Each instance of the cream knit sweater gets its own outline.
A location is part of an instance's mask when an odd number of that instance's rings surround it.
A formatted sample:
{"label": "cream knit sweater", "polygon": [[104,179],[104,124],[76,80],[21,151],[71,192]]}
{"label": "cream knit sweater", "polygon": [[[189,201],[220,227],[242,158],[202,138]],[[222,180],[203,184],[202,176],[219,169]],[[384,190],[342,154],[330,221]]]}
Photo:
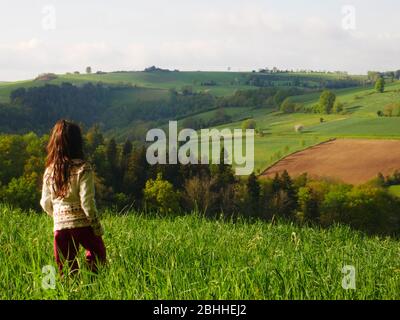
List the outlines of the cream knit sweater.
{"label": "cream knit sweater", "polygon": [[79,159],[73,159],[70,169],[69,188],[67,195],[63,198],[57,197],[53,189],[52,178],[52,167],[46,168],[43,178],[43,182],[42,195],[40,203],[45,212],[49,215],[53,217],[54,223],[54,231],[74,228],[92,226],[96,235],[103,235],[103,229],[99,221],[95,200],[94,173],[92,167],[87,163]]}

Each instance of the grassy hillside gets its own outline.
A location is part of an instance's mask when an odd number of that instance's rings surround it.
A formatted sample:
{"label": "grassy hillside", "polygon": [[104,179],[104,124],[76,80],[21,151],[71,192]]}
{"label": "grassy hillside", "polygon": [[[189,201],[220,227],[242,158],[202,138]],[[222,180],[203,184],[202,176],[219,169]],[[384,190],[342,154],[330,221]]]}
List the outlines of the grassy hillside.
{"label": "grassy hillside", "polygon": [[[41,286],[43,275],[40,270],[46,265],[53,265],[52,222],[49,217],[13,210],[0,206],[0,299],[400,299],[400,266],[398,256],[399,241],[379,238],[369,238],[346,227],[336,227],[326,230],[302,228],[287,224],[272,225],[261,221],[252,223],[241,221],[236,223],[209,220],[193,215],[170,218],[152,218],[132,214],[117,217],[107,213],[103,217],[106,233],[104,238],[108,253],[108,266],[93,280],[84,268],[76,279],[68,281],[57,279],[56,290],[43,290]],[[349,264],[356,268],[356,290],[343,290],[342,285],[342,267]]]}
{"label": "grassy hillside", "polygon": [[[75,82],[76,81],[101,81],[109,83],[128,83],[143,87],[168,90],[173,88],[178,89],[184,86],[192,86],[194,90],[206,90],[218,95],[225,95],[233,93],[235,90],[248,87],[241,83],[242,78],[245,73],[231,72],[125,72],[121,73],[110,73],[102,75],[93,74],[91,75],[69,75],[61,76],[59,80]],[[206,81],[214,80],[217,84],[216,86],[202,86],[201,83]]]}
{"label": "grassy hillside", "polygon": [[[251,117],[256,121],[258,129],[263,132],[264,136],[255,136],[255,161],[257,169],[263,169],[285,155],[323,141],[333,138],[367,138],[400,139],[400,117],[377,117],[377,111],[382,110],[387,104],[400,101],[400,81],[388,84],[385,93],[377,93],[374,89],[368,88],[344,89],[335,91],[338,100],[345,104],[345,112],[341,114],[333,114],[327,115],[323,114],[301,113],[285,114],[281,112],[270,112],[263,110],[248,109],[241,116]],[[312,93],[297,97],[293,100],[303,103],[307,109],[318,102],[320,93]],[[241,128],[241,121],[235,121],[218,128]],[[294,126],[301,123],[305,129],[302,133],[295,133]],[[321,118],[325,119],[323,123],[319,122]]]}
{"label": "grassy hillside", "polygon": [[[218,128],[240,128],[243,119],[252,117],[256,120],[258,129],[263,132],[263,136],[257,136],[255,140],[255,157],[256,169],[261,170],[288,154],[328,139],[341,137],[356,138],[399,138],[400,117],[377,117],[377,111],[382,109],[389,103],[400,101],[400,82],[387,83],[385,93],[380,94],[370,87],[362,87],[334,90],[337,95],[337,99],[345,104],[345,110],[344,114],[325,115],[305,113],[284,114],[266,109],[240,108],[226,108],[225,113],[231,117],[231,122]],[[46,83],[58,84],[64,82],[69,82],[76,84],[91,82],[101,82],[111,84],[128,84],[132,86],[119,90],[113,94],[107,114],[108,135],[113,136],[122,141],[140,126],[147,127],[156,125],[152,123],[135,123],[131,125],[127,116],[125,123],[121,123],[120,114],[128,114],[137,101],[159,101],[167,97],[169,89],[173,88],[180,89],[185,86],[192,86],[194,90],[208,91],[216,95],[229,95],[240,89],[255,89],[255,86],[245,85],[245,80],[250,76],[265,77],[278,77],[290,79],[294,77],[310,82],[318,80],[339,80],[341,76],[333,74],[291,74],[265,75],[256,73],[234,72],[119,72],[115,73],[82,75],[71,74],[65,75],[58,75],[57,79],[50,81],[24,81],[12,83],[0,83],[0,103],[8,100],[9,92],[21,86],[28,87],[42,85]],[[317,103],[320,93],[313,92],[293,98],[293,100],[303,104],[306,109]],[[179,120],[181,128],[186,120],[206,120],[213,119],[216,115],[216,111],[211,110],[198,114],[194,114]],[[305,128],[302,134],[294,132],[294,125],[302,124]],[[216,86],[202,86],[201,84],[213,80]],[[280,80],[274,81],[275,85],[286,85]],[[156,126],[165,127],[160,120]],[[323,123],[319,122],[321,117],[325,119]]]}
{"label": "grassy hillside", "polygon": [[[243,75],[242,73],[228,72],[123,72],[119,73],[95,74],[86,74],[78,75],[74,74],[62,75],[58,75],[58,78],[50,81],[45,81],[31,80],[8,83],[0,83],[0,102],[4,102],[8,101],[10,92],[19,87],[26,87],[40,86],[47,83],[56,84],[60,84],[63,82],[69,82],[75,84],[80,84],[88,82],[102,82],[108,84],[126,84],[135,85],[144,88],[153,89],[157,92],[163,91],[167,93],[168,89],[179,89],[184,86],[192,86],[194,90],[198,90],[209,91],[217,95],[227,95],[231,94],[238,89],[249,89],[249,86],[240,83],[240,79]],[[213,80],[218,84],[215,86],[202,86],[201,82]],[[149,93],[146,97],[151,99],[153,96],[153,92],[145,91]]]}
{"label": "grassy hillside", "polygon": [[[343,76],[334,74],[316,73],[311,74],[293,73],[281,73],[269,75],[249,72],[209,72],[203,71],[169,72],[113,72],[102,74],[71,74],[57,75],[57,79],[48,81],[30,80],[14,82],[0,83],[0,102],[7,102],[11,91],[21,86],[25,87],[40,86],[47,83],[56,84],[60,84],[63,82],[69,82],[75,84],[81,84],[87,82],[101,82],[109,84],[121,84],[121,83],[139,86],[144,88],[159,89],[167,91],[169,89],[179,89],[185,86],[190,86],[196,91],[206,91],[219,96],[229,95],[234,93],[237,89],[249,89],[258,87],[244,84],[250,76],[271,78],[271,84],[278,86],[285,87],[290,78],[298,78],[301,82],[314,85],[319,81],[343,79]],[[362,80],[366,77],[360,76],[351,76],[352,79]],[[209,81],[214,81],[216,85],[206,85]]]}

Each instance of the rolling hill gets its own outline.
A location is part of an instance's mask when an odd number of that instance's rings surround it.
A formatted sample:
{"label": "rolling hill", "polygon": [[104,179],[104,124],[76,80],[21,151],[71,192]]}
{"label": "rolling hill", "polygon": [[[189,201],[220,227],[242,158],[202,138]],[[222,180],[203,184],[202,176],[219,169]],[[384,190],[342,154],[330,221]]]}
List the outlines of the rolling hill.
{"label": "rolling hill", "polygon": [[[180,127],[194,120],[209,120],[216,117],[216,110],[192,111],[188,110],[188,116],[161,119],[156,122],[144,120],[133,122],[124,116],[121,123],[121,115],[130,114],[138,102],[158,102],[167,99],[170,89],[183,90],[186,86],[195,92],[207,92],[214,96],[228,96],[239,90],[257,89],[258,87],[247,80],[259,77],[269,79],[271,86],[280,86],[285,89],[293,81],[299,81],[309,93],[293,97],[293,101],[303,104],[305,109],[310,108],[318,101],[320,92],[311,86],[334,80],[343,80],[343,76],[334,74],[294,74],[290,73],[272,74],[264,74],[248,72],[166,72],[117,72],[101,74],[75,74],[57,75],[56,79],[48,81],[31,80],[8,83],[0,83],[0,102],[8,102],[11,91],[21,87],[27,88],[68,82],[78,86],[88,82],[105,84],[122,88],[112,93],[105,120],[109,125],[107,129],[108,136],[114,136],[120,141],[133,136],[140,127],[139,134],[154,126],[165,127],[168,120],[178,119]],[[382,110],[386,104],[400,101],[400,82],[387,83],[386,92],[379,94],[370,86],[363,86],[333,90],[336,94],[338,100],[344,103],[345,109],[342,114],[323,115],[310,113],[301,113],[285,114],[281,112],[261,108],[247,107],[228,108],[224,110],[230,121],[216,128],[240,128],[243,120],[251,117],[256,121],[258,131],[262,133],[255,137],[255,166],[258,172],[289,154],[332,138],[363,138],[396,139],[400,137],[400,117],[377,117],[377,111]],[[294,125],[304,125],[303,133],[294,132]],[[364,82],[365,76],[351,77]]]}
{"label": "rolling hill", "polygon": [[[389,83],[384,93],[377,93],[373,88],[363,88],[336,90],[337,99],[345,104],[345,111],[341,114],[333,114],[325,115],[309,113],[299,113],[285,114],[281,112],[265,112],[258,110],[250,110],[246,113],[246,117],[251,117],[256,121],[258,130],[264,133],[255,138],[255,160],[256,168],[261,171],[283,157],[292,153],[321,142],[336,138],[390,139],[400,139],[400,117],[377,117],[377,111],[382,110],[388,103],[400,102],[400,82]],[[319,93],[311,93],[294,98],[295,101],[302,102],[306,108],[318,103]],[[220,128],[240,128],[242,122],[233,122],[218,127]],[[300,133],[295,132],[294,127],[299,124],[304,125],[304,130]],[[322,123],[321,118],[325,119]]]}
{"label": "rolling hill", "polygon": [[162,72],[125,71],[121,72],[112,72],[101,74],[67,74],[57,75],[56,79],[47,81],[39,80],[30,80],[0,83],[0,102],[4,102],[8,101],[10,92],[15,89],[21,87],[30,87],[39,86],[47,84],[60,84],[63,82],[68,82],[74,84],[81,84],[89,82],[95,83],[100,82],[107,84],[127,84],[144,88],[167,90],[170,89],[179,89],[185,86],[192,86],[194,91],[206,91],[219,96],[229,95],[234,93],[237,89],[246,89],[257,88],[258,86],[248,82],[249,78],[265,78],[271,81],[265,85],[284,87],[295,81],[315,87],[320,83],[324,83],[327,81],[340,81],[348,78],[357,81],[364,81],[366,78],[362,76],[346,76],[334,74],[318,73],[290,73],[264,74],[249,72],[216,72],[196,71],[176,72],[178,71]]}

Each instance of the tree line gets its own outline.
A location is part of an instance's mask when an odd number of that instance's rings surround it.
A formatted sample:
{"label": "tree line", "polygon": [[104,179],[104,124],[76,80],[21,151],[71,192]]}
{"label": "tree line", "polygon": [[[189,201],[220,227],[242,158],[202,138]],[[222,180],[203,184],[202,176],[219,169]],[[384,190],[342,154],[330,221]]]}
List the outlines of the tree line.
{"label": "tree line", "polygon": [[285,98],[280,105],[280,109],[283,113],[306,112],[318,113],[323,114],[340,113],[344,112],[345,105],[340,101],[337,98],[336,94],[329,90],[323,90],[321,94],[317,103],[310,108],[305,108],[303,104],[294,102],[291,96]]}
{"label": "tree line", "polygon": [[307,75],[303,76],[299,75],[282,74],[276,73],[278,74],[253,74],[246,77],[244,83],[249,86],[266,87],[282,86],[303,88],[306,89],[315,89],[319,90],[324,89],[339,89],[355,87],[364,85],[364,81],[362,80],[353,79],[348,76],[342,79],[330,79],[325,77]]}
{"label": "tree line", "polygon": [[45,134],[59,118],[68,118],[73,119],[86,127],[90,127],[97,123],[101,123],[105,129],[123,125],[127,126],[134,121],[160,121],[164,122],[194,113],[208,110],[215,107],[215,97],[207,93],[170,90],[165,98],[146,100],[136,99],[129,102],[129,107],[123,104],[116,106],[115,101],[121,91],[136,90],[136,88],[123,86],[109,86],[101,84],[86,83],[80,86],[76,86],[69,83],[63,83],[59,85],[53,85],[47,84],[43,86],[27,88],[22,87],[14,90],[10,93],[10,103],[0,104],[0,131],[8,133],[25,133],[33,131],[39,134]]}
{"label": "tree line", "polygon": [[208,120],[189,120],[185,123],[194,129],[219,125],[231,121],[230,116],[225,112],[225,108],[236,107],[278,109],[283,100],[290,96],[304,94],[303,90],[296,88],[261,88],[253,90],[239,90],[230,96],[222,97],[217,97],[205,92],[196,92],[189,86],[183,86],[180,91],[171,88],[165,96],[149,99],[133,98],[126,104],[120,101],[124,95],[141,89],[125,85],[110,85],[88,83],[78,86],[63,82],[60,86],[47,84],[43,86],[27,88],[22,87],[14,90],[10,93],[10,103],[0,104],[0,132],[23,134],[32,131],[38,134],[45,134],[59,118],[66,118],[73,119],[87,128],[99,123],[103,130],[110,130],[117,127],[125,127],[134,125],[140,131],[130,137],[134,140],[144,140],[143,130],[148,129],[148,123],[152,126],[159,126],[170,120],[183,119],[210,110],[216,110],[215,116]]}
{"label": "tree line", "polygon": [[[366,185],[356,186],[325,180],[312,180],[305,174],[293,179],[286,171],[270,179],[257,177],[254,173],[246,178],[235,177],[232,167],[223,163],[206,165],[149,165],[146,159],[146,147],[136,142],[127,141],[118,144],[114,139],[105,138],[97,125],[84,132],[85,150],[88,161],[94,166],[96,177],[96,197],[99,208],[113,208],[116,214],[134,209],[144,212],[156,212],[163,215],[182,214],[196,211],[211,218],[223,216],[230,218],[242,217],[270,221],[283,219],[297,223],[327,227],[336,223],[343,223],[372,234],[397,235],[400,231],[400,199],[393,196],[388,192],[387,187],[399,181],[399,174],[384,178],[380,176]],[[39,203],[46,146],[49,135],[39,136],[33,133],[22,135],[0,135],[0,201],[25,209],[40,210]],[[221,160],[226,152],[221,149]]]}

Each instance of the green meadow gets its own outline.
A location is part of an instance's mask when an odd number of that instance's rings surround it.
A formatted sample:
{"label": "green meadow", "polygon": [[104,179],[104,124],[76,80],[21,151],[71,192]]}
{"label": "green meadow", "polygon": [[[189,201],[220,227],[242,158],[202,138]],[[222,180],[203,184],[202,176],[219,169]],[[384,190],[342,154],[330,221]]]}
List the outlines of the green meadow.
{"label": "green meadow", "polygon": [[[122,84],[150,89],[147,95],[141,96],[150,99],[154,99],[153,93],[162,93],[167,94],[169,89],[179,89],[185,86],[190,86],[195,90],[207,91],[219,96],[232,94],[238,89],[249,89],[249,87],[239,82],[248,73],[234,72],[140,72],[136,72],[117,72],[102,74],[71,74],[57,75],[57,79],[48,81],[32,80],[4,83],[0,83],[0,102],[5,102],[9,100],[9,95],[11,91],[21,87],[27,87],[41,86],[47,84],[60,84],[64,82],[69,82],[75,84],[83,84],[89,82],[97,83],[98,82],[117,85]],[[219,84],[215,86],[204,86],[200,83],[208,81],[215,80]],[[129,89],[126,95],[133,94]]]}
{"label": "green meadow", "polygon": [[[337,226],[327,229],[301,227],[286,223],[273,224],[260,221],[240,221],[209,220],[196,214],[181,216],[161,217],[141,215],[134,212],[117,216],[111,212],[103,213],[102,218],[106,231],[104,239],[107,248],[108,264],[94,277],[84,266],[82,250],[80,260],[81,268],[78,275],[62,279],[56,276],[54,289],[43,289],[42,282],[47,283],[49,273],[42,273],[43,266],[54,266],[52,239],[52,220],[45,215],[14,210],[6,206],[0,206],[0,299],[252,299],[400,299],[400,266],[398,241],[387,238],[368,237],[345,226]],[[342,285],[347,274],[341,272],[344,266],[353,266],[355,270],[355,289],[344,289]]]}
{"label": "green meadow", "polygon": [[[245,85],[246,78],[254,74],[251,72],[234,72],[212,71],[193,71],[171,72],[154,72],[132,71],[130,72],[111,72],[103,74],[59,74],[56,79],[47,81],[37,80],[28,80],[13,82],[6,82],[0,83],[0,102],[5,102],[9,100],[9,95],[11,91],[20,87],[27,87],[41,86],[47,84],[60,84],[64,82],[69,82],[77,85],[89,82],[95,83],[99,82],[117,85],[122,84],[155,90],[163,90],[166,94],[169,89],[180,89],[186,86],[191,86],[194,91],[202,91],[209,92],[217,96],[224,96],[233,94],[236,90],[241,89],[245,90],[258,88],[254,86]],[[305,79],[310,78],[309,83],[313,83],[313,78],[332,80],[336,80],[342,77],[334,74],[316,73],[311,74],[293,73],[285,73],[280,75],[282,79],[293,76]],[[283,87],[287,84],[283,81],[271,81],[277,86]],[[215,81],[216,85],[206,85],[210,80]],[[363,76],[351,76],[355,79],[363,79]],[[149,96],[151,97],[153,92],[149,90]]]}
{"label": "green meadow", "polygon": [[[378,117],[377,111],[382,110],[388,104],[395,102],[400,102],[400,82],[388,83],[385,93],[378,93],[373,89],[369,88],[347,89],[335,91],[338,100],[345,104],[345,111],[341,114],[324,114],[302,113],[285,114],[281,112],[270,112],[254,109],[242,114],[242,117],[253,118],[256,122],[258,130],[264,133],[255,137],[255,161],[257,170],[262,170],[283,156],[320,142],[335,138],[400,139],[400,117]],[[295,101],[304,103],[305,108],[309,108],[318,102],[319,93],[313,93],[293,98]],[[241,128],[241,121],[236,121],[217,128]],[[295,132],[295,125],[303,125],[304,129],[301,133]]]}

